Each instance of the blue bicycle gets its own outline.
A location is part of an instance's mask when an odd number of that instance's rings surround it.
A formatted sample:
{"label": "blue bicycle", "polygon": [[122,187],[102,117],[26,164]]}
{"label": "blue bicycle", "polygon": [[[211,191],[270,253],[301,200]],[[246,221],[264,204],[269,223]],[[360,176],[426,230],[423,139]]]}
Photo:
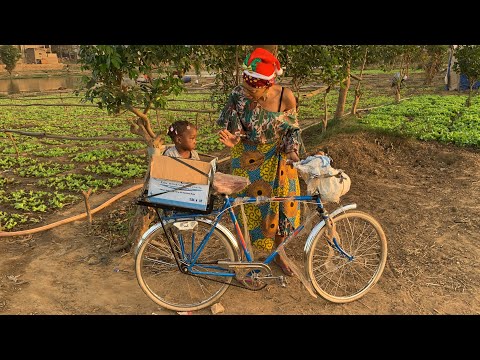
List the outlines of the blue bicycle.
{"label": "blue bicycle", "polygon": [[[154,208],[157,213],[159,220],[144,233],[135,250],[135,269],[138,282],[141,288],[149,298],[162,307],[176,311],[189,311],[200,310],[213,304],[233,285],[252,290],[263,289],[268,283],[275,282],[285,285],[284,276],[274,276],[269,266],[279,251],[283,251],[289,243],[299,240],[304,241],[304,270],[294,272],[313,296],[318,294],[326,300],[337,303],[344,303],[356,300],[363,296],[377,283],[385,267],[387,256],[387,243],[385,234],[379,222],[370,215],[356,210],[356,204],[343,205],[328,214],[318,195],[307,196],[260,198],[251,197],[233,198],[227,195],[211,196],[207,211],[197,211],[166,207],[141,198],[136,202],[140,205]],[[247,203],[282,202],[292,202],[297,201],[313,208],[308,216],[303,216],[301,225],[280,244],[269,253],[263,261],[254,261],[254,255],[246,241],[237,218],[241,213],[241,206]],[[231,221],[228,225],[222,219],[227,212]],[[222,199],[221,204],[214,206],[215,200]]]}

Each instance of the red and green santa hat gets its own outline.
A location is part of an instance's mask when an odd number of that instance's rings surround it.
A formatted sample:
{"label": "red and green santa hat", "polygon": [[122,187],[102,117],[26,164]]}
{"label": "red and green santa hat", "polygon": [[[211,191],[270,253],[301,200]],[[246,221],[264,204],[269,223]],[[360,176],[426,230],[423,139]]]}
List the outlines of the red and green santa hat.
{"label": "red and green santa hat", "polygon": [[256,79],[265,80],[265,82],[260,80],[260,83],[268,82],[273,84],[273,79],[278,75],[282,75],[283,71],[277,58],[270,52],[265,49],[261,48],[257,48],[246,57],[242,66],[244,70],[244,78],[252,81]]}

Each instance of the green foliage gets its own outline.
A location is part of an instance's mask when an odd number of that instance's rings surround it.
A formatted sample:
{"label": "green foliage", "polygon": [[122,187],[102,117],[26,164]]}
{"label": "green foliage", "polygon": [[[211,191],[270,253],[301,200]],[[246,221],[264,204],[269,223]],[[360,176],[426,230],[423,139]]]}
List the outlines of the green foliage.
{"label": "green foliage", "polygon": [[480,78],[480,45],[460,45],[455,49],[455,53],[456,61],[453,67],[456,72],[461,73],[466,75],[472,85]]}
{"label": "green foliage", "polygon": [[123,180],[119,178],[110,178],[105,180],[101,179],[97,179],[90,175],[70,174],[55,177],[51,177],[47,179],[43,179],[38,182],[39,185],[44,185],[55,190],[67,190],[75,192],[86,191],[91,188],[94,193],[99,189],[108,190],[123,183]]}
{"label": "green foliage", "polygon": [[316,45],[280,45],[279,48],[278,58],[282,66],[285,70],[283,76],[287,76],[291,78],[291,87],[294,92],[299,98],[300,88],[310,81],[312,81],[320,79],[322,75],[333,69],[337,62],[331,60],[330,54],[326,46]]}
{"label": "green foliage", "polygon": [[8,184],[12,184],[15,183],[15,179],[13,178],[5,178],[1,176],[0,177],[0,188],[5,188]]}
{"label": "green foliage", "polygon": [[[50,193],[56,191],[65,195],[77,195],[76,203],[82,200],[78,193],[82,190],[104,191],[120,185],[127,178],[143,179],[146,170],[147,156],[145,143],[135,142],[84,141],[36,138],[11,133],[20,153],[17,159],[15,147],[5,133],[0,133],[0,186],[0,202],[4,215],[0,214],[0,227],[11,229],[26,223],[40,220],[30,217],[33,213],[30,207],[45,208],[47,212],[69,203],[60,196],[51,197],[30,193],[29,188]],[[389,76],[374,76],[383,72],[371,68],[371,76],[365,77],[367,87],[372,79],[375,85],[364,88],[361,103],[362,108],[385,105],[380,108],[360,113],[360,118],[344,118],[336,123],[332,122],[332,130],[341,132],[362,130],[386,132],[399,135],[479,147],[480,125],[479,121],[480,101],[473,101],[471,108],[464,108],[466,96],[457,94],[448,96],[418,97],[426,88],[405,88],[405,93],[416,97],[394,106],[384,83],[389,83]],[[62,135],[124,137],[132,137],[127,120],[132,116],[127,112],[113,116],[100,108],[55,107],[51,106],[5,107],[0,110],[3,128],[19,129],[19,124],[29,131]],[[166,97],[166,108],[152,116],[152,127],[155,133],[164,135],[168,124],[180,118],[190,120],[199,127],[197,150],[204,153],[222,149],[223,145],[218,140],[216,121],[217,114],[198,113],[194,111],[177,112],[173,109],[210,110],[209,93],[177,93],[172,93]],[[322,54],[325,65],[318,61],[307,83],[324,83],[330,75],[332,83],[340,80],[340,57],[334,55],[333,47],[325,47]],[[312,96],[304,97],[299,111],[299,120],[302,127],[315,122],[323,115],[323,92]],[[313,147],[323,139],[317,126],[312,126],[304,132],[309,135],[305,142]],[[332,95],[325,101],[330,114],[335,108],[336,98]],[[287,66],[289,60],[280,60],[287,76],[293,73],[293,66]],[[24,188],[25,193],[13,202],[12,191]],[[36,97],[21,99],[26,103],[39,103]],[[279,59],[288,53],[283,46],[279,46]],[[9,98],[0,98],[0,104],[10,104],[14,101]],[[79,160],[92,160],[96,163],[70,161],[74,157]],[[58,99],[44,100],[46,104],[59,103]],[[349,103],[354,99],[351,91],[346,99]],[[301,57],[300,46],[296,46],[296,56]],[[352,70],[357,62],[351,56]],[[18,177],[20,169],[27,177]],[[61,166],[74,163],[74,168]],[[332,87],[331,93],[335,93],[338,87]],[[246,51],[248,47],[237,47]],[[27,215],[17,215],[17,211]],[[327,131],[325,137],[333,132]],[[36,203],[39,197],[43,201]],[[243,54],[238,58],[243,61]],[[231,73],[232,82],[235,74]],[[15,206],[23,209],[18,211]]]}
{"label": "green foliage", "polygon": [[3,170],[17,169],[22,167],[29,166],[33,166],[37,164],[37,160],[26,157],[21,156],[13,158],[13,157],[6,156],[2,156],[1,158],[0,156],[0,169]]}
{"label": "green foliage", "polygon": [[107,149],[96,149],[86,152],[78,153],[77,155],[73,156],[71,160],[77,162],[93,162],[109,158],[116,158],[120,157],[121,153],[122,152],[117,152]]}
{"label": "green foliage", "polygon": [[35,191],[31,190],[27,191],[20,189],[20,190],[12,192],[9,197],[5,197],[6,201],[11,203],[15,209],[19,210],[37,212],[45,212],[50,208],[61,208],[68,203],[72,203],[78,200],[80,197],[73,195],[68,195],[56,192],[56,191],[52,193],[43,191]]}
{"label": "green foliage", "polygon": [[72,170],[75,166],[72,164],[67,164],[63,165],[49,161],[45,163],[38,163],[28,166],[19,168],[14,170],[15,173],[22,177],[50,177],[68,170]]}
{"label": "green foliage", "polygon": [[122,163],[118,162],[113,163],[109,164],[100,161],[95,165],[88,165],[85,169],[90,172],[100,175],[105,174],[110,174],[120,178],[136,178],[144,176],[147,168],[145,164]]}
{"label": "green foliage", "polygon": [[20,214],[14,213],[9,213],[1,211],[0,212],[0,231],[10,230],[19,224],[24,223],[26,223],[29,218],[27,215]]}
{"label": "green foliage", "polygon": [[0,46],[0,61],[4,63],[5,65],[5,69],[9,72],[10,76],[12,72],[15,68],[18,61],[21,57],[21,53],[19,49],[15,46],[11,45],[4,45]]}
{"label": "green foliage", "polygon": [[423,69],[425,73],[425,84],[429,85],[432,81],[435,75],[439,73],[441,69],[445,66],[448,61],[448,45],[424,45],[419,47],[421,47],[420,64]]}
{"label": "green foliage", "polygon": [[[86,88],[84,99],[91,102],[98,101],[99,108],[106,108],[108,112],[117,114],[124,110],[130,110],[139,104],[143,106],[145,114],[150,108],[164,108],[166,103],[166,96],[172,93],[178,94],[183,88],[183,83],[180,75],[191,68],[193,47],[179,45],[81,45],[79,53],[82,70],[91,70],[91,75],[83,78]],[[137,81],[140,75],[148,75],[148,81],[141,83]]]}
{"label": "green foliage", "polygon": [[480,120],[478,116],[480,109],[480,101],[475,102],[472,107],[466,110],[463,105],[465,101],[465,96],[452,95],[448,96],[430,95],[425,95],[406,100],[396,105],[390,105],[375,109],[359,120],[370,129],[388,132],[392,134],[416,138],[422,140],[434,140],[447,143],[454,143],[461,146],[480,146]]}
{"label": "green foliage", "polygon": [[251,47],[243,45],[208,45],[196,47],[197,56],[201,58],[206,70],[215,73],[214,84],[212,90],[211,101],[214,107],[219,110],[223,107],[227,100],[228,96],[233,88],[241,83],[241,76],[242,70],[241,65],[248,53],[252,50]]}
{"label": "green foliage", "polygon": [[453,69],[458,73],[464,74],[468,79],[470,87],[469,96],[466,102],[466,106],[469,107],[471,104],[472,89],[474,85],[480,77],[480,45],[459,45],[455,50],[455,55],[456,61],[453,66]]}
{"label": "green foliage", "polygon": [[49,148],[42,150],[32,151],[32,155],[33,154],[40,157],[57,157],[64,156],[64,155],[78,152],[80,150],[78,147],[74,146],[73,147],[65,148],[56,147],[54,148]]}

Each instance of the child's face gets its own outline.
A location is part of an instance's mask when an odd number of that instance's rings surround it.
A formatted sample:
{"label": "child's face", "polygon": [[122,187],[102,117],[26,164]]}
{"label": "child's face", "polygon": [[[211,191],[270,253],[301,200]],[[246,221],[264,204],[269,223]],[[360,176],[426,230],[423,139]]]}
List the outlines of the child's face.
{"label": "child's face", "polygon": [[195,149],[196,145],[197,131],[194,127],[190,127],[190,129],[186,129],[182,134],[177,137],[177,140],[175,144],[180,150],[189,151]]}

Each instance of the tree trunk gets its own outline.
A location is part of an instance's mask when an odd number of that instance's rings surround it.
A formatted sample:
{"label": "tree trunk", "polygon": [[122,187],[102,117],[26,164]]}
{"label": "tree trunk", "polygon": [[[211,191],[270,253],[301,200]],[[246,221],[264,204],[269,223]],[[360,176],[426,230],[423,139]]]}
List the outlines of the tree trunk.
{"label": "tree trunk", "polygon": [[325,91],[324,97],[323,102],[324,100],[324,113],[322,129],[322,133],[326,131],[328,123],[328,117],[327,100],[326,100],[329,90],[330,92],[330,85]]}
{"label": "tree trunk", "polygon": [[235,84],[237,87],[240,83],[240,73],[239,58],[238,49],[238,45],[235,46],[236,68],[236,79]]}
{"label": "tree trunk", "polygon": [[441,54],[432,54],[425,68],[425,74],[424,85],[431,85],[435,76],[438,72],[439,67],[441,66],[442,60]]}
{"label": "tree trunk", "polygon": [[470,107],[471,103],[472,92],[473,90],[474,81],[470,81],[469,93],[468,96],[466,104],[467,107]]}
{"label": "tree trunk", "polygon": [[351,110],[351,114],[354,115],[357,113],[357,108],[361,95],[360,87],[364,69],[366,64],[367,56],[368,49],[365,49],[365,53],[363,62],[360,73],[359,79],[356,86],[355,90],[354,101]]}
{"label": "tree trunk", "polygon": [[[130,252],[133,255],[134,250],[140,239],[143,233],[147,230],[151,223],[154,219],[156,215],[155,211],[151,208],[144,206],[137,206],[135,214],[131,220],[129,226],[129,230],[128,237],[124,245],[124,249],[131,245]],[[144,180],[144,185],[141,190],[140,194],[144,194],[148,188],[148,184],[150,176],[150,169],[151,157],[155,152],[159,153],[163,153],[163,145],[159,148],[155,148],[149,147],[148,152],[148,165],[146,174]]]}
{"label": "tree trunk", "polygon": [[350,84],[350,63],[348,63],[347,66],[347,75],[340,87],[339,95],[337,105],[336,111],[334,116],[335,120],[341,118],[344,114],[346,99]]}
{"label": "tree trunk", "polygon": [[[144,180],[144,185],[141,194],[144,194],[145,190],[147,189],[150,176],[150,171],[151,157],[156,153],[163,153],[164,145],[163,141],[160,135],[156,135],[153,131],[151,127],[150,121],[146,114],[148,107],[143,113],[136,108],[130,107],[127,109],[139,117],[134,120],[130,120],[130,131],[134,134],[142,136],[145,140],[148,147],[148,158],[147,171]],[[150,208],[142,206],[137,206],[136,212],[129,225],[129,233],[125,243],[122,245],[116,248],[117,251],[124,248],[128,248],[128,246],[133,245],[129,250],[133,257],[133,250],[143,234],[151,223],[155,216],[155,211]]]}
{"label": "tree trunk", "polygon": [[399,103],[401,98],[400,91],[400,86],[399,84],[395,86],[395,102],[398,104]]}
{"label": "tree trunk", "polygon": [[351,115],[356,115],[357,113],[357,107],[361,96],[361,92],[359,89],[355,89],[354,101],[352,107],[351,111]]}
{"label": "tree trunk", "polygon": [[[134,250],[140,239],[142,235],[149,227],[151,223],[154,219],[156,215],[154,211],[150,208],[143,206],[137,206],[135,214],[130,222],[129,227],[129,231],[128,238],[125,244],[125,248],[131,245],[129,250],[133,257],[134,254]],[[145,187],[141,189],[143,193]]]}

